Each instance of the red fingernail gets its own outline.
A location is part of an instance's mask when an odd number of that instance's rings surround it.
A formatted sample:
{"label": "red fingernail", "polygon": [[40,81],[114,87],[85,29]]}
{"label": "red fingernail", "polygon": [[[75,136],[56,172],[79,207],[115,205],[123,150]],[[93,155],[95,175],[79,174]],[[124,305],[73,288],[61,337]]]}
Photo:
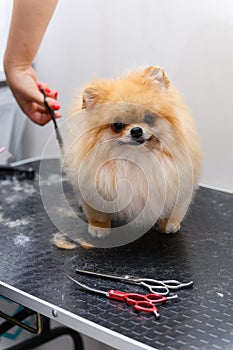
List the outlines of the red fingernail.
{"label": "red fingernail", "polygon": [[42,84],[39,82],[36,83],[39,90],[40,89],[42,88]]}
{"label": "red fingernail", "polygon": [[52,109],[55,110],[59,110],[60,108],[60,104],[56,102],[55,101],[52,105]]}
{"label": "red fingernail", "polygon": [[44,91],[47,93],[51,93],[51,90],[49,88],[45,88]]}
{"label": "red fingernail", "polygon": [[54,94],[54,95],[56,99],[58,95],[58,91],[55,91]]}

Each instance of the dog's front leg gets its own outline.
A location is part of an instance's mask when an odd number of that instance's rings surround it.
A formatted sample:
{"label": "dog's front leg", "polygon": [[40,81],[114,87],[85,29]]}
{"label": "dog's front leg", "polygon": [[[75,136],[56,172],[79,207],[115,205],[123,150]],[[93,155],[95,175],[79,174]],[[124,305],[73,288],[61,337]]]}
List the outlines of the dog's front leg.
{"label": "dog's front leg", "polygon": [[102,212],[92,208],[86,203],[84,203],[84,207],[88,221],[88,232],[94,237],[104,238],[106,236],[110,233],[111,225],[111,214]]}

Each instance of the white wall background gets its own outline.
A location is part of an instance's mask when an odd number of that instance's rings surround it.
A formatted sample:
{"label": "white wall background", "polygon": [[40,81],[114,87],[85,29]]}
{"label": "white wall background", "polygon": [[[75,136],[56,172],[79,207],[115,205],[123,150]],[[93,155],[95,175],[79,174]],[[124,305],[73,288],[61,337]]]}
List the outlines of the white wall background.
{"label": "white wall background", "polygon": [[[201,182],[210,185],[233,190],[233,98],[232,94],[233,68],[233,0],[193,0],[189,1],[183,0],[78,0],[60,1],[46,34],[37,58],[37,68],[39,79],[47,82],[54,88],[58,88],[63,115],[66,115],[75,89],[81,86],[95,76],[100,77],[112,78],[133,67],[152,65],[162,65],[172,81],[182,93],[185,100],[190,106],[198,126],[202,142],[204,154],[204,161]],[[52,124],[42,128],[34,126],[29,122],[26,130],[24,142],[24,153],[25,157],[41,154],[44,144],[52,129]],[[53,154],[59,151],[55,140],[47,153]]]}
{"label": "white wall background", "polygon": [[10,22],[11,13],[13,1],[11,0],[5,1],[7,0],[0,0],[0,80],[3,80],[4,76],[3,75],[3,58],[6,44],[7,38]]}

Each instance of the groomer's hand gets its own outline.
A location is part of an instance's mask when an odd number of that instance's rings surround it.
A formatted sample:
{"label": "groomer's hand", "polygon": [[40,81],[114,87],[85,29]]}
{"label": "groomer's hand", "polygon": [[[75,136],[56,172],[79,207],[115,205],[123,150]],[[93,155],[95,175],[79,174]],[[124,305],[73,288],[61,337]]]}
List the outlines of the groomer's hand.
{"label": "groomer's hand", "polygon": [[[49,122],[51,118],[44,104],[44,97],[40,90],[42,87],[47,95],[47,101],[50,107],[56,111],[60,109],[60,105],[57,101],[58,92],[49,88],[48,84],[38,82],[36,74],[34,70],[31,66],[21,67],[12,67],[12,65],[9,69],[5,69],[8,84],[14,96],[23,112],[34,122],[39,125],[44,125]],[[59,112],[55,112],[56,119],[62,116]]]}

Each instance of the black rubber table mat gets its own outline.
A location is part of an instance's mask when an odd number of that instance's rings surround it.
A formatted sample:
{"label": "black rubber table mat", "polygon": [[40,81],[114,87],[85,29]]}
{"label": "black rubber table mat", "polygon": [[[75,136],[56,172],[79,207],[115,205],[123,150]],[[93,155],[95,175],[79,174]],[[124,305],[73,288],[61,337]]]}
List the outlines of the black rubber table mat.
{"label": "black rubber table mat", "polygon": [[[233,349],[233,253],[233,195],[204,188],[199,189],[195,198],[183,223],[181,231],[175,235],[164,235],[152,230],[136,241],[122,247],[85,249],[80,246],[72,251],[59,250],[51,241],[52,235],[58,231],[50,220],[42,205],[37,176],[34,181],[3,180],[0,184],[0,280],[19,289],[82,317],[154,348],[170,350],[186,349]],[[177,279],[181,281],[194,280],[193,288],[179,291],[177,300],[168,302],[159,306],[160,318],[156,319],[153,314],[135,313],[132,307],[120,302],[108,300],[101,296],[83,291],[67,278],[67,273],[75,277],[75,267],[88,269],[106,273],[123,274],[160,279]],[[80,281],[96,288],[109,289],[109,288],[146,293],[145,289],[116,282],[80,276]],[[47,172],[43,179],[48,189],[56,182],[59,165],[58,160],[47,160]],[[73,193],[71,187],[64,179],[64,187],[72,199]],[[36,170],[39,166],[39,162],[30,163]],[[59,203],[54,203],[54,210],[59,210]]]}

